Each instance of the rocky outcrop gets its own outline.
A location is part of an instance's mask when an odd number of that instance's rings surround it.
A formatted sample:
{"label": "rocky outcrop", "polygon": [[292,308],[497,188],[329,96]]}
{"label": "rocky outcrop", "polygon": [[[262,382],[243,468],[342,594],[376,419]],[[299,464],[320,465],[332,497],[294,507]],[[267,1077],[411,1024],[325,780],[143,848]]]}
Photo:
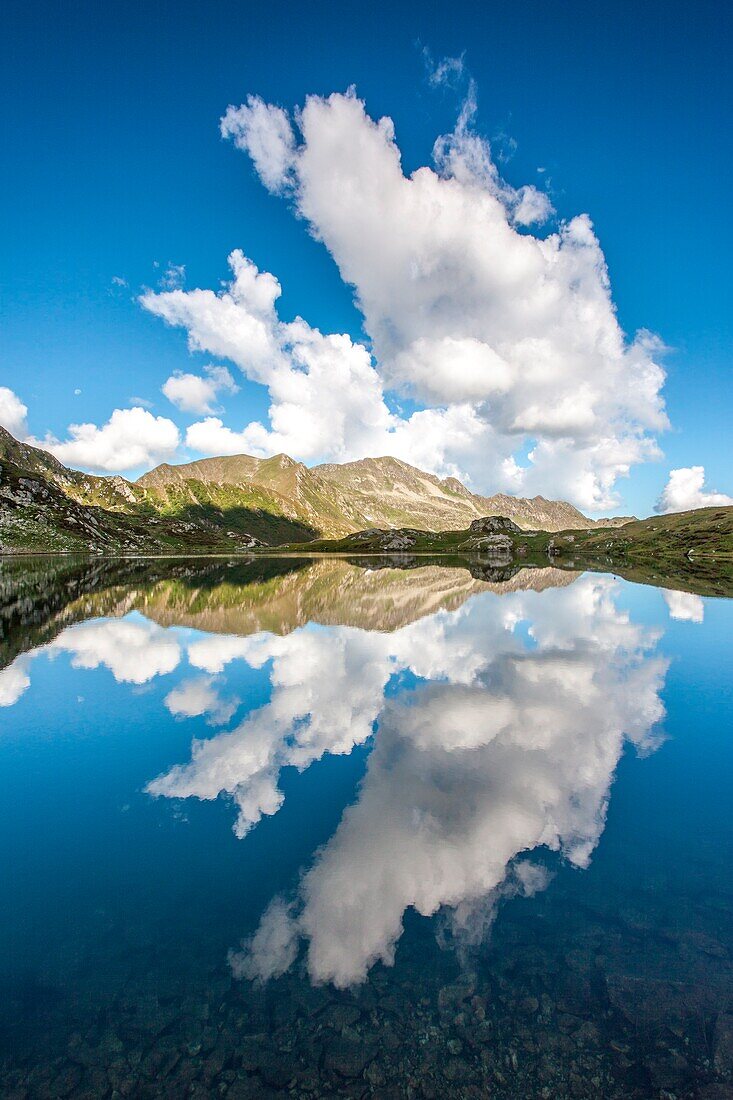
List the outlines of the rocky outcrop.
{"label": "rocky outcrop", "polygon": [[469,528],[469,537],[458,546],[460,550],[484,555],[503,563],[508,563],[515,554],[515,538],[523,534],[521,528],[509,518],[501,516],[486,516],[473,521]]}
{"label": "rocky outcrop", "polygon": [[521,534],[522,530],[519,526],[510,519],[503,516],[487,516],[474,520],[469,527],[469,531],[474,535],[490,535],[509,532]]}
{"label": "rocky outcrop", "polygon": [[471,538],[461,545],[461,549],[471,549],[481,553],[485,553],[493,556],[510,558],[513,554],[514,546],[512,539],[508,535],[502,534],[492,534],[494,535],[480,536]]}
{"label": "rocky outcrop", "polygon": [[348,541],[358,545],[359,547],[372,552],[398,552],[412,549],[419,543],[429,542],[437,537],[436,533],[412,528],[383,529],[377,528],[367,528],[348,537]]}

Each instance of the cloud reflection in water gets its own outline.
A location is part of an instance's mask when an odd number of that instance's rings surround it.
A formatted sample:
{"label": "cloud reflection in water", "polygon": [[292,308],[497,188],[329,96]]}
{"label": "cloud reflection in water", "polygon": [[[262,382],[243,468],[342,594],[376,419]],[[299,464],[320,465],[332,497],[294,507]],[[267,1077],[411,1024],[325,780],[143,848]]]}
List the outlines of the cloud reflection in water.
{"label": "cloud reflection in water", "polygon": [[[264,980],[292,966],[303,944],[310,978],[345,986],[362,980],[375,961],[392,962],[407,908],[425,915],[441,913],[452,934],[464,943],[484,937],[502,896],[541,890],[549,879],[535,853],[549,847],[577,867],[586,867],[602,832],[614,772],[627,740],[643,752],[656,748],[666,662],[654,653],[659,634],[635,623],[617,603],[618,582],[606,576],[529,572],[505,585],[483,585],[458,570],[424,569],[371,575],[331,561],[277,581],[275,601],[261,615],[248,603],[248,632],[237,632],[236,600],[209,601],[204,614],[235,614],[227,633],[189,633],[178,626],[197,626],[193,611],[171,611],[163,593],[146,595],[145,611],[168,623],[168,629],[137,612],[68,626],[37,652],[68,653],[75,668],[107,667],[118,682],[139,685],[174,671],[186,657],[190,671],[162,699],[176,719],[202,718],[212,726],[229,724],[241,701],[226,688],[232,662],[242,662],[270,678],[270,699],[233,727],[192,743],[191,757],[149,782],[147,792],[157,796],[211,800],[225,793],[236,803],[235,833],[241,837],[283,804],[278,780],[283,767],[306,769],[327,754],[345,754],[374,737],[362,784],[335,831],[302,876],[294,896],[272,898],[252,939],[230,958],[235,974]],[[0,675],[0,704],[11,706],[28,687],[31,654],[23,654]],[[671,615],[698,622],[699,607],[676,596],[668,601]],[[279,627],[270,614],[274,605],[288,609]],[[341,602],[322,585],[328,576],[338,585]]]}
{"label": "cloud reflection in water", "polygon": [[[541,593],[522,591],[476,596],[454,611],[441,610],[386,634],[343,626],[298,628],[284,637],[263,633],[232,641],[230,650],[256,668],[271,662],[272,699],[231,731],[194,744],[191,762],[174,768],[148,785],[152,794],[210,799],[227,790],[238,805],[236,832],[241,836],[283,803],[277,780],[283,766],[307,767],[326,753],[346,753],[376,732],[364,780],[355,803],[346,810],[335,833],[304,874],[294,899],[274,898],[251,941],[231,958],[235,974],[263,979],[282,973],[296,959],[300,940],[307,943],[307,965],[312,979],[345,986],[362,980],[375,961],[391,962],[407,908],[429,915],[446,909],[455,934],[470,940],[483,936],[502,892],[533,892],[546,884],[544,869],[518,856],[545,846],[584,868],[602,832],[611,782],[626,739],[645,752],[656,746],[666,662],[652,653],[659,636],[635,624],[615,603],[616,581],[587,575],[568,586]],[[390,699],[384,694],[391,677],[408,669],[417,684]],[[221,656],[197,662],[212,671],[223,667],[222,642],[213,638],[210,651]]]}

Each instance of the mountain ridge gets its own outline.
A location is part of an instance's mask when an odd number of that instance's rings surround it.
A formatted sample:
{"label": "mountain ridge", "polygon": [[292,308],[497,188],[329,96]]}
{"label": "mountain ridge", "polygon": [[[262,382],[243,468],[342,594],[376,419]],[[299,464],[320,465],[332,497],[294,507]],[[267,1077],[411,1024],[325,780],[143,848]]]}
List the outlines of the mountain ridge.
{"label": "mountain ridge", "polygon": [[440,478],[392,456],[369,457],[345,463],[324,463],[309,467],[282,454],[263,460],[245,454],[195,460],[178,466],[163,463],[140,477],[135,484],[161,491],[173,485],[183,486],[190,482],[236,486],[252,483],[288,498],[294,516],[329,534],[349,534],[368,525],[401,526],[409,525],[445,529],[460,529],[473,519],[492,514],[505,514],[527,529],[559,530],[579,527],[618,526],[633,517],[591,520],[567,501],[551,501],[539,495],[529,499],[500,493],[489,497],[474,493],[454,477]]}
{"label": "mountain ridge", "polygon": [[257,544],[275,545],[346,536],[371,525],[390,528],[410,526],[447,530],[464,529],[473,519],[492,514],[507,515],[525,529],[557,530],[619,525],[626,520],[591,521],[567,502],[506,496],[480,497],[453,477],[441,479],[390,455],[342,464],[325,463],[310,468],[282,453],[262,460],[249,455],[220,456],[179,464],[162,463],[132,482],[118,475],[92,475],[65,466],[45,450],[17,440],[0,427],[0,546],[105,552],[115,546],[124,551],[169,552],[176,547],[201,552],[202,548],[236,551]]}

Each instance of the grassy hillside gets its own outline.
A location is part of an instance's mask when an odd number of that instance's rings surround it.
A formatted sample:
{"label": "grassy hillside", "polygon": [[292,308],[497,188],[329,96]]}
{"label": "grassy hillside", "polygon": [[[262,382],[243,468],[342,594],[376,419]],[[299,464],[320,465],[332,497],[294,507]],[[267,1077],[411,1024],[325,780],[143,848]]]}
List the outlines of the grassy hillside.
{"label": "grassy hillside", "polygon": [[631,521],[619,529],[611,531],[585,531],[581,533],[564,532],[555,537],[555,544],[564,552],[580,546],[584,553],[597,552],[633,560],[654,558],[679,560],[684,557],[691,561],[733,560],[733,507],[706,508]]}
{"label": "grassy hillside", "polygon": [[371,525],[386,527],[415,526],[437,530],[464,529],[473,519],[492,514],[510,515],[522,528],[554,530],[576,526],[591,527],[596,525],[567,502],[504,496],[484,497],[472,493],[455,478],[441,479],[392,457],[369,458],[342,464],[323,464],[310,469],[282,454],[263,461],[244,455],[205,459],[177,466],[163,464],[141,477],[132,487],[134,492],[170,494],[173,489],[184,496],[194,494],[198,500],[216,497],[225,487],[235,500],[238,494],[257,492],[266,510],[307,526],[314,537],[338,538]]}
{"label": "grassy hillside", "polygon": [[466,530],[439,532],[415,529],[390,530],[368,529],[338,540],[319,540],[306,544],[280,548],[287,552],[335,554],[367,559],[371,556],[465,555],[495,567],[528,564],[546,566],[549,562],[562,569],[585,569],[614,572],[631,580],[711,595],[733,595],[733,507],[705,509],[631,522],[617,529],[552,532],[524,532],[508,521],[476,522]]}
{"label": "grassy hillside", "polygon": [[[629,522],[613,529],[594,525],[567,503],[506,497],[483,498],[472,494],[456,478],[440,479],[390,457],[309,468],[281,454],[265,461],[243,455],[201,460],[179,466],[161,465],[132,484],[121,477],[97,477],[68,469],[44,451],[18,442],[0,427],[0,553],[191,554],[238,554],[259,544],[292,553],[466,555],[505,569],[525,562],[545,566],[551,560],[562,568],[612,569],[638,579],[705,574],[710,585],[728,584],[733,568],[733,508],[714,508]],[[564,530],[557,530],[562,518],[572,521]],[[536,530],[540,517],[547,525]]]}
{"label": "grassy hillside", "polygon": [[613,571],[629,580],[708,595],[733,596],[733,507],[718,507],[654,517],[641,521],[633,521],[617,531],[565,532],[552,538],[553,563],[568,567],[577,566],[598,571]]}
{"label": "grassy hillside", "polygon": [[139,512],[121,512],[78,502],[62,490],[55,482],[16,466],[6,460],[0,460],[0,553],[104,553],[153,554],[168,553],[236,552],[248,548],[248,540],[234,531],[228,532],[216,526],[190,522],[184,518]]}
{"label": "grassy hillside", "polygon": [[[512,517],[522,529],[554,530],[595,525],[567,502],[473,494],[455,478],[442,479],[389,456],[341,464],[326,464],[311,469],[283,454],[265,460],[243,455],[204,459],[178,465],[162,464],[132,483],[119,476],[103,477],[68,469],[46,451],[18,441],[0,427],[0,459],[14,475],[41,480],[55,491],[47,494],[48,512],[44,525],[40,497],[32,515],[22,517],[0,498],[0,537],[6,552],[18,549],[76,550],[85,547],[106,553],[114,549],[147,551],[194,546],[234,548],[237,539],[253,538],[272,546],[288,542],[306,542],[318,537],[339,538],[369,526],[394,527],[410,526],[444,531],[461,530],[483,515],[500,514]],[[75,509],[79,506],[103,510],[93,518]],[[59,490],[70,503],[65,518]]]}
{"label": "grassy hillside", "polygon": [[[402,539],[406,540],[405,550],[413,552],[471,552],[481,550],[481,540],[499,537],[511,540],[513,553],[524,550],[555,556],[603,553],[610,557],[647,558],[651,555],[680,559],[733,559],[733,507],[699,509],[688,512],[631,521],[618,528],[568,530],[559,532],[522,530],[506,517],[487,517],[462,530],[436,531],[411,528],[393,529],[368,528],[336,540],[314,540],[299,549],[329,553],[378,552],[401,549],[389,543]],[[292,545],[287,550],[299,548]]]}

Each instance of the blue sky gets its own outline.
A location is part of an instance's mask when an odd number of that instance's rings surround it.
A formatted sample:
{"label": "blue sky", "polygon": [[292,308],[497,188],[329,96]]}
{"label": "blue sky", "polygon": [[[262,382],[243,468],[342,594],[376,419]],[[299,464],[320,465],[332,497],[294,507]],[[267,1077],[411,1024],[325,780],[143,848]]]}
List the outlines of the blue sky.
{"label": "blue sky", "polygon": [[[0,382],[26,405],[28,436],[66,441],[70,423],[106,424],[113,412],[139,402],[184,430],[202,416],[177,409],[160,391],[175,371],[200,374],[207,364],[227,365],[240,390],[218,394],[216,415],[235,432],[266,418],[273,397],[222,354],[189,352],[190,321],[171,328],[137,299],[145,286],[157,291],[168,264],[185,265],[185,288],[217,288],[231,276],[226,258],[235,248],[282,283],[278,317],[285,324],[300,315],[314,328],[383,349],[390,316],[366,322],[334,259],[347,246],[297,208],[300,194],[272,195],[244,155],[218,133],[222,113],[254,94],[291,112],[310,95],[326,97],[354,86],[369,118],[391,117],[405,175],[432,164],[435,138],[456,132],[456,119],[474,80],[478,102],[470,132],[489,141],[493,161],[508,186],[533,185],[548,195],[555,212],[541,228],[515,227],[545,237],[578,214],[588,213],[606,260],[619,323],[631,342],[639,328],[656,333],[670,350],[662,358],[669,431],[651,430],[664,456],[633,465],[630,477],[616,480],[617,506],[603,509],[649,514],[674,468],[704,467],[707,487],[733,492],[727,437],[731,411],[731,223],[727,214],[733,159],[728,133],[733,101],[730,71],[731,11],[725,4],[653,3],[570,3],[394,5],[380,18],[365,4],[190,4],[56,5],[10,3],[0,50],[7,133],[2,152],[4,232],[0,241],[2,332]],[[457,467],[482,491],[506,486],[505,451],[477,443],[471,455],[446,450],[444,468]],[[402,373],[402,388],[385,382],[385,402],[405,414],[446,403]],[[571,460],[561,479],[555,477],[549,460],[513,490],[573,496]],[[428,78],[442,58],[464,58],[463,72],[449,83]],[[516,438],[515,460],[522,466],[538,440],[531,430]],[[175,458],[203,453],[183,444]],[[306,462],[332,457],[303,450]],[[590,508],[580,488],[574,499]]]}

